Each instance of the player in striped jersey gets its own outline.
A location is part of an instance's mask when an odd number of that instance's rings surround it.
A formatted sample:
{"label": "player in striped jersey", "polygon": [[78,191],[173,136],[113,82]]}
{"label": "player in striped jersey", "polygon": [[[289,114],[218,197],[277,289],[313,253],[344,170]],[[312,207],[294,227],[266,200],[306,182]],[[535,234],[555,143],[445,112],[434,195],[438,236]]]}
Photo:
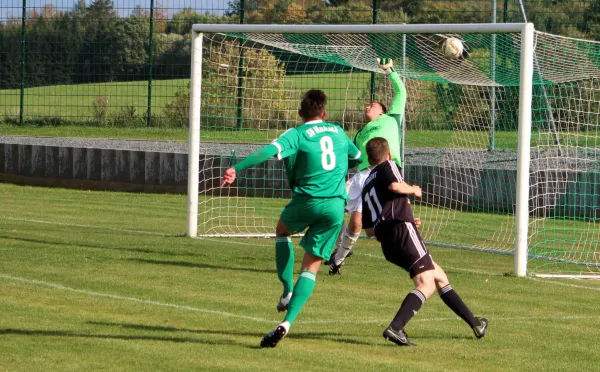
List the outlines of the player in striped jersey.
{"label": "player in striped jersey", "polygon": [[477,318],[452,288],[443,269],[434,262],[417,229],[410,205],[409,194],[420,199],[422,191],[419,186],[410,185],[404,181],[399,168],[392,158],[387,141],[379,137],[370,140],[366,146],[366,152],[372,169],[366,180],[362,193],[363,207],[362,222],[368,236],[375,236],[380,243],[386,260],[406,270],[414,281],[415,287],[405,298],[395,317],[383,333],[384,338],[401,346],[417,346],[409,341],[404,331],[405,326],[437,288],[443,302],[469,325],[478,339],[484,337],[488,322],[486,318]]}

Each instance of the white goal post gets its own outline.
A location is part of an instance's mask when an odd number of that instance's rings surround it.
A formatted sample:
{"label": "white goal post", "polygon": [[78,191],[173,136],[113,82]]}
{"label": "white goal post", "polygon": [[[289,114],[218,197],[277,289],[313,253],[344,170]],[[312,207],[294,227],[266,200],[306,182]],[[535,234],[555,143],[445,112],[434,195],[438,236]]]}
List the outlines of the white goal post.
{"label": "white goal post", "polygon": [[[530,151],[532,116],[532,99],[534,67],[534,26],[530,23],[499,23],[495,24],[415,24],[381,25],[245,25],[223,24],[196,24],[192,26],[190,101],[189,112],[189,150],[187,212],[187,235],[192,238],[203,234],[198,234],[199,196],[199,185],[202,181],[200,165],[200,141],[201,131],[200,126],[202,114],[201,107],[203,96],[203,40],[205,35],[216,34],[343,34],[347,35],[394,34],[410,35],[415,34],[431,35],[440,34],[520,34],[520,75],[518,105],[518,133],[516,194],[513,198],[516,202],[515,216],[514,271],[517,276],[524,276],[527,272],[528,252]],[[320,89],[319,85],[311,88]],[[289,109],[295,110],[296,106]]]}

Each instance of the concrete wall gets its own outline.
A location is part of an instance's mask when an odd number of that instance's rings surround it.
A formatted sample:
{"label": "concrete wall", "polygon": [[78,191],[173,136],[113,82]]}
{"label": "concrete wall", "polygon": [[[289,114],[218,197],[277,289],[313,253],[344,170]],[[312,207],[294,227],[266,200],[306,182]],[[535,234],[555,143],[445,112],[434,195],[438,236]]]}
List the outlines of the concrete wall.
{"label": "concrete wall", "polygon": [[11,144],[0,144],[0,180],[17,183],[28,184],[96,189],[134,191],[187,193],[187,170],[188,154],[104,149],[82,148]]}
{"label": "concrete wall", "polygon": [[[141,151],[7,144],[0,144],[0,181],[24,184],[126,191],[187,193],[188,154]],[[472,212],[505,213],[514,213],[515,197],[516,170],[498,169],[443,168],[433,165],[408,165],[405,170],[405,177],[408,182],[421,185],[425,192],[424,200],[430,204]],[[564,216],[600,219],[600,173],[550,171],[537,173],[530,178],[531,209],[533,214],[540,216]],[[231,191],[230,196],[291,197],[281,161],[270,160],[260,166],[241,172],[235,186]],[[200,155],[200,190],[209,193],[219,187],[223,169],[231,165],[233,161],[231,157],[222,156]]]}

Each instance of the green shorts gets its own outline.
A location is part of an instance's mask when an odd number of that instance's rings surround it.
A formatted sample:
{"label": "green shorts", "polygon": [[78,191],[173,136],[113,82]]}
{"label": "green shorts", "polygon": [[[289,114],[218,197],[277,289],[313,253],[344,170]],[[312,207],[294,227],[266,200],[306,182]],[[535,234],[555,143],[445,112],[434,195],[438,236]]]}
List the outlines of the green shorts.
{"label": "green shorts", "polygon": [[310,253],[320,258],[329,259],[342,226],[343,222],[346,200],[342,198],[323,198],[301,197],[295,196],[284,209],[281,214],[280,218],[291,233],[299,233],[308,227],[300,243],[306,252]]}

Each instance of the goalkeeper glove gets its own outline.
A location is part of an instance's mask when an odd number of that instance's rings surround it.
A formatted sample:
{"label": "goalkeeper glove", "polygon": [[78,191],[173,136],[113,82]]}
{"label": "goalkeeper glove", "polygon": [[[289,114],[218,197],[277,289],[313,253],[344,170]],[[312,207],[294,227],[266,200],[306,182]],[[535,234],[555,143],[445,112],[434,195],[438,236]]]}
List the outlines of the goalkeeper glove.
{"label": "goalkeeper glove", "polygon": [[377,63],[378,61],[379,66],[384,72],[385,74],[389,74],[394,71],[393,66],[393,60],[389,58],[381,58],[383,59],[377,58]]}

